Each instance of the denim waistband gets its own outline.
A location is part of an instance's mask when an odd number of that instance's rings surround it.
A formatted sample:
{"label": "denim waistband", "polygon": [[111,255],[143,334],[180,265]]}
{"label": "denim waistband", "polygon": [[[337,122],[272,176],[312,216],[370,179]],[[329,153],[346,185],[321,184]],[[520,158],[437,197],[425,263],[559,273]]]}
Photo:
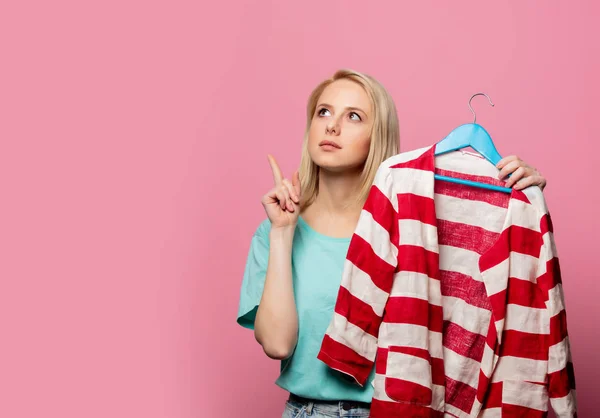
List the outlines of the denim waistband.
{"label": "denim waistband", "polygon": [[371,405],[370,403],[355,401],[329,401],[317,400],[303,397],[295,395],[290,392],[289,401],[294,402],[305,405],[312,405],[316,404],[323,405],[329,405],[333,407],[339,407],[344,410],[348,411],[352,409],[370,409]]}

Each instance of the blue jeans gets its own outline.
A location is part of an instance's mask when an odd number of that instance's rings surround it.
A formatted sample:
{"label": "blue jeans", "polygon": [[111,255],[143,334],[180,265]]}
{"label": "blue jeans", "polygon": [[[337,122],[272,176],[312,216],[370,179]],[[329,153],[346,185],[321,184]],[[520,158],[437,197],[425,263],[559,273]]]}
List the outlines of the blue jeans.
{"label": "blue jeans", "polygon": [[348,404],[344,402],[331,402],[323,403],[316,401],[298,402],[289,399],[286,403],[284,412],[281,418],[365,418],[369,418],[369,408],[357,407],[348,408]]}

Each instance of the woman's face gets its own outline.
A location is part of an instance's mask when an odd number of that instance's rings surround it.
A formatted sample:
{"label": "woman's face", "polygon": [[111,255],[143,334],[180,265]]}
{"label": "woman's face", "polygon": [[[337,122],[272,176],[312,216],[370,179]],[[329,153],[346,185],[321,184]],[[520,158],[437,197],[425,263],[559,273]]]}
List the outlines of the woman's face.
{"label": "woman's face", "polygon": [[366,91],[358,84],[349,80],[342,79],[334,82],[325,88],[318,100],[316,110],[313,116],[308,137],[308,151],[311,158],[320,168],[333,172],[342,172],[362,168],[368,156],[374,117],[372,103]]}

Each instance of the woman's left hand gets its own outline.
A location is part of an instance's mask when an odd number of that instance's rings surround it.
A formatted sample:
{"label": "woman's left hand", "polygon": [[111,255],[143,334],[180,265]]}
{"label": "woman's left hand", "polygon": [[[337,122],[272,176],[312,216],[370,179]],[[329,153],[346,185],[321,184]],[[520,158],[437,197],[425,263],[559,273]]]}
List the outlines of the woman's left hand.
{"label": "woman's left hand", "polygon": [[[513,155],[504,158],[498,163],[497,168],[500,169],[499,178],[501,180],[506,180],[506,187],[513,187],[517,190],[521,190],[530,186],[535,185],[539,186],[543,190],[546,185],[546,180],[537,169],[533,168],[518,157]],[[507,179],[508,174],[511,174],[511,177]]]}

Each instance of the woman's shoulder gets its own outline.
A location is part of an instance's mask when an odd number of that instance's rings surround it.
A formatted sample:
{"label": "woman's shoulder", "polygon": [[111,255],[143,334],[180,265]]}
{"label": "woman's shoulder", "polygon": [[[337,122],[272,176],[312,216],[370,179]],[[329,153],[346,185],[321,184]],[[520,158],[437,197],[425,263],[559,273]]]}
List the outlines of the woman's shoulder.
{"label": "woman's shoulder", "polygon": [[270,232],[271,228],[271,223],[269,219],[265,218],[264,220],[260,222],[254,233],[255,236],[258,236],[263,238],[267,238]]}

